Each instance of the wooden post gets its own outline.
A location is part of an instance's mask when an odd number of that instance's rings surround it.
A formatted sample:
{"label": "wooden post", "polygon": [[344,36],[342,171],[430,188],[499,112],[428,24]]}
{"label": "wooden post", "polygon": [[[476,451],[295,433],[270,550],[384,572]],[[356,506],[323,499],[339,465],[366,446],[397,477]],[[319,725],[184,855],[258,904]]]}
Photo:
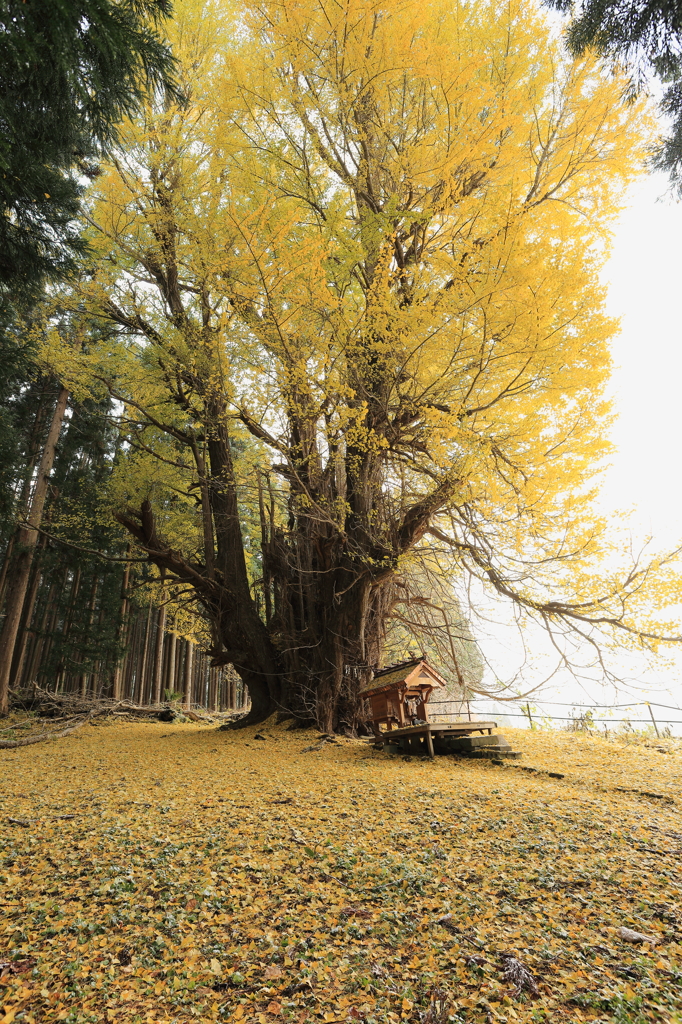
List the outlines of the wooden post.
{"label": "wooden post", "polygon": [[647,705],[649,712],[657,736],[660,740],[660,735],[657,724],[652,711],[651,705],[647,701]]}
{"label": "wooden post", "polygon": [[426,737],[428,752],[431,759],[435,757],[432,737],[430,728],[427,725],[426,733]]}

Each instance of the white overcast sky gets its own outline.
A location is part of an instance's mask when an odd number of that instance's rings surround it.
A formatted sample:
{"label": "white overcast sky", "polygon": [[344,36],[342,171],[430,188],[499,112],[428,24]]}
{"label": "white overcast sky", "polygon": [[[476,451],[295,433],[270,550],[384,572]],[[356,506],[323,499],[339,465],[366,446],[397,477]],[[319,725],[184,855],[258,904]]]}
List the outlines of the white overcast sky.
{"label": "white overcast sky", "polygon": [[682,334],[681,297],[682,203],[670,198],[666,176],[658,174],[644,177],[630,189],[630,205],[621,216],[615,233],[613,253],[603,272],[604,283],[608,285],[608,312],[621,319],[621,332],[613,341],[614,369],[612,389],[619,417],[611,435],[618,448],[605,482],[603,497],[605,507],[620,508],[635,506],[635,521],[643,531],[649,532],[665,547],[682,538],[682,464],[679,453],[682,442]]}
{"label": "white overcast sky", "polygon": [[[616,450],[604,481],[600,504],[608,514],[632,509],[631,525],[635,538],[652,537],[652,549],[669,549],[682,541],[682,317],[680,311],[682,295],[682,204],[671,198],[665,174],[643,176],[630,190],[627,206],[615,226],[612,255],[604,269],[602,279],[608,287],[608,313],[621,321],[621,329],[611,345],[615,363],[611,389],[618,417],[611,434]],[[624,655],[621,664],[622,675],[630,680],[619,695],[612,687],[580,686],[567,675],[542,692],[545,700],[535,697],[536,709],[561,716],[570,712],[548,702],[617,703],[646,700],[682,708],[682,650],[670,668],[649,672],[632,655]],[[519,656],[512,639],[505,656],[503,636],[493,628],[492,661],[503,671]],[[502,712],[501,706],[478,701],[475,710]],[[682,713],[655,709],[660,719],[682,719]],[[647,716],[647,708],[633,706],[633,719]],[[676,725],[673,732],[682,736],[682,725]],[[538,650],[543,646],[542,638],[537,638]],[[515,717],[510,724],[523,724]],[[682,621],[682,592],[679,613]]]}

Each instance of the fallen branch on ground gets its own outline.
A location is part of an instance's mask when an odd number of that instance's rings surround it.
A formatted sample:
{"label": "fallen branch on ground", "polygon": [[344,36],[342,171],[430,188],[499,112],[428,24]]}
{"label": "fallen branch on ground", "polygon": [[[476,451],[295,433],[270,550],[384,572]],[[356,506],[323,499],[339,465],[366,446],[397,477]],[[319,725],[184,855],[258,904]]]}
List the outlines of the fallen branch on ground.
{"label": "fallen branch on ground", "polygon": [[0,740],[0,749],[11,749],[25,746],[51,739],[62,737],[74,731],[87,723],[92,719],[93,715],[89,715],[63,728],[56,730],[51,730],[32,736],[28,736],[15,741],[4,740]]}

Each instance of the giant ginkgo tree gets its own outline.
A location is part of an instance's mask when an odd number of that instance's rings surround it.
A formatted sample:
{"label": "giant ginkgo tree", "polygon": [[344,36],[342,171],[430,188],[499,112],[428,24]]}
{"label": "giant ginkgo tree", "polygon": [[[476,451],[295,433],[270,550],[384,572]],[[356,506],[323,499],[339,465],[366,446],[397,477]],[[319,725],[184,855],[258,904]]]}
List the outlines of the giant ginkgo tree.
{"label": "giant ginkgo tree", "polygon": [[656,643],[670,628],[646,616],[652,587],[664,604],[669,568],[661,562],[616,578],[591,503],[595,477],[607,453],[605,385],[614,323],[605,316],[598,272],[608,249],[608,227],[650,127],[644,109],[620,104],[622,88],[589,57],[571,63],[529,3],[488,0],[300,0],[229,5],[178,3],[173,41],[186,102],[161,101],[122,129],[120,155],[99,180],[91,211],[91,241],[98,250],[97,271],[82,285],[82,306],[112,327],[106,363],[98,350],[82,357],[81,370],[100,378],[123,403],[127,441],[121,452],[116,514],[154,564],[192,589],[213,623],[216,659],[233,662],[250,690],[253,721],[282,708],[329,729],[358,722],[358,688],[381,661],[388,627],[401,608],[437,604],[428,579],[475,579],[548,627],[560,651],[567,630],[594,642]]}

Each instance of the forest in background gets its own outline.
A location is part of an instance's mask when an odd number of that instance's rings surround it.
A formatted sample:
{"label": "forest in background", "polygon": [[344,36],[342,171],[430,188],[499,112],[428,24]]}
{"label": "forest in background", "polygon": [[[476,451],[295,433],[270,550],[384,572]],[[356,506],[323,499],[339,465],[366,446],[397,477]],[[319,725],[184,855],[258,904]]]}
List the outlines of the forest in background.
{"label": "forest in background", "polygon": [[[70,401],[65,408],[39,536],[31,566],[11,668],[10,685],[19,695],[29,692],[34,684],[54,692],[130,701],[142,705],[173,701],[214,711],[242,708],[247,700],[240,679],[229,666],[211,666],[204,622],[185,608],[141,560],[125,560],[131,549],[118,526],[107,518],[101,502],[120,442],[110,401],[85,401]],[[61,389],[58,381],[26,362],[24,379],[5,380],[1,463],[3,514],[0,537],[3,548],[0,597],[4,609],[12,594],[11,584],[18,552],[20,525],[30,508],[36,473]]]}

